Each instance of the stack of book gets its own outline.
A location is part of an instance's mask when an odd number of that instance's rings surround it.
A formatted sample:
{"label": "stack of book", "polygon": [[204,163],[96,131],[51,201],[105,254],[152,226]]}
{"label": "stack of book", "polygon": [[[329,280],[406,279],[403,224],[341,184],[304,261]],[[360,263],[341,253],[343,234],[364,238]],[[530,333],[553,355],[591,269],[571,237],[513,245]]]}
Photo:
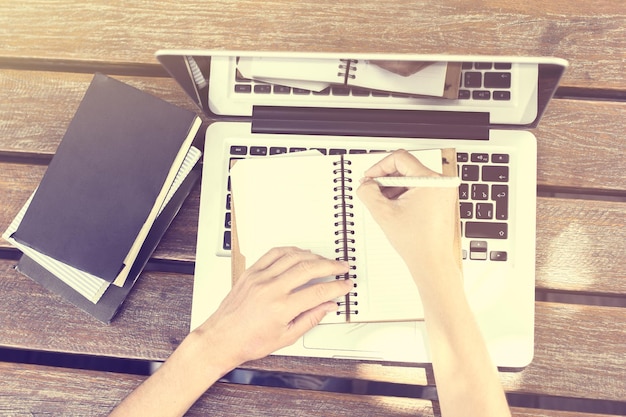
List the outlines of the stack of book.
{"label": "stack of book", "polygon": [[66,132],[40,184],[2,236],[24,253],[16,269],[104,322],[109,323],[130,291],[148,260],[198,178],[199,172],[193,169],[200,157],[200,151],[191,145],[202,122],[194,113],[177,107],[102,74],[96,74]]}

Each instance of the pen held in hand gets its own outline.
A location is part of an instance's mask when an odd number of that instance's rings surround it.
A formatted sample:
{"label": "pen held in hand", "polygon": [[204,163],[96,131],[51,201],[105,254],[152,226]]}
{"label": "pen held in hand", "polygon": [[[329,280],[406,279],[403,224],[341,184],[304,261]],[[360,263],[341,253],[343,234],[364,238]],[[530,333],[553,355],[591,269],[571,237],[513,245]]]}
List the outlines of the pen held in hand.
{"label": "pen held in hand", "polygon": [[385,177],[379,177],[371,178],[381,186],[386,187],[428,187],[433,188],[437,187],[450,188],[458,187],[461,183],[460,178],[448,176],[436,177],[417,177],[395,176],[389,176]]}

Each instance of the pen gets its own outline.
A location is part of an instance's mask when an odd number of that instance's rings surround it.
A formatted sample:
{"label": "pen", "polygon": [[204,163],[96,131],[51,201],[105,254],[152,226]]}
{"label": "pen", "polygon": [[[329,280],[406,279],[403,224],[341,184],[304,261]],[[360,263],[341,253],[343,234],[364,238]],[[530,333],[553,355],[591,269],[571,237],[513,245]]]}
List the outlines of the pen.
{"label": "pen", "polygon": [[461,182],[459,177],[446,176],[438,177],[418,177],[389,176],[385,177],[377,177],[373,178],[380,186],[391,187],[443,187],[447,188],[452,187],[458,187]]}

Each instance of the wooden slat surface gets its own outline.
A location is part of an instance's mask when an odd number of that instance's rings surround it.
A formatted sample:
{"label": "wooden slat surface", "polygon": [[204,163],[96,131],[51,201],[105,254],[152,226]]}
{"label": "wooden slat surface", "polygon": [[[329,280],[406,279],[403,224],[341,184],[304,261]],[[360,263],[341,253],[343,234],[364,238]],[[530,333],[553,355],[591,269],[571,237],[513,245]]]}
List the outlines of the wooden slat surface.
{"label": "wooden slat surface", "polygon": [[[110,326],[103,325],[77,310],[12,269],[12,262],[0,261],[0,291],[3,295],[3,301],[0,305],[0,346],[138,359],[164,360],[185,336],[189,320],[193,276],[189,275],[145,272],[126,302],[123,310]],[[521,372],[501,373],[505,389],[514,392],[619,400],[626,391],[626,372],[622,366],[626,351],[622,336],[626,333],[626,309],[557,304],[538,302],[536,310],[536,353],[533,363]],[[376,363],[322,359],[291,358],[274,356],[246,364],[244,368],[329,376],[398,383],[427,385],[428,379],[424,368],[387,363]]]}
{"label": "wooden slat surface", "polygon": [[[96,371],[68,370],[42,366],[5,363],[0,362],[0,377],[4,382],[0,398],[0,414],[11,416],[23,415],[70,416],[101,416],[107,413],[136,386],[145,378],[141,376],[116,374]],[[205,416],[301,416],[433,416],[433,406],[430,401],[410,398],[354,395],[275,388],[217,383],[188,411],[186,417]],[[530,409],[512,408],[513,417],[600,417],[600,415],[545,410],[539,411]]]}
{"label": "wooden slat surface", "polygon": [[[626,159],[616,157],[626,153],[626,143],[622,138],[626,116],[626,103],[571,100],[553,100],[535,134],[538,138],[538,184],[546,186],[625,190]],[[0,124],[0,154],[21,153],[52,157],[91,79],[91,74],[60,73],[25,71],[0,70],[0,118],[4,123]],[[116,77],[121,80],[179,106],[192,110],[196,108],[174,81],[168,78]],[[568,149],[568,158],[563,158],[562,149]],[[609,159],[612,163],[606,164]]]}
{"label": "wooden slat surface", "polygon": [[[623,278],[623,267],[614,259],[626,259],[626,249],[623,243],[626,239],[626,205],[616,202],[546,198],[539,198],[537,209],[537,288],[566,291],[578,291],[591,294],[626,294],[626,282]],[[166,260],[194,262],[195,256],[200,188],[198,184],[194,189],[155,252],[154,258]],[[9,163],[0,163],[0,193],[4,201],[0,208],[0,230],[4,231],[28,197],[36,187],[45,170],[44,166]],[[5,240],[0,238],[0,248],[11,247]]]}
{"label": "wooden slat surface", "polygon": [[[626,12],[621,1],[603,0],[592,3],[576,0],[510,2],[505,0],[428,2],[424,0],[387,2],[365,0],[358,2],[269,0],[222,0],[180,3],[169,0],[130,3],[119,0],[6,0],[0,2],[0,231],[2,231],[40,180],[95,70],[108,70],[125,75],[118,78],[186,109],[196,108],[171,79],[147,76],[162,73],[153,55],[160,48],[256,50],[433,53],[559,56],[572,63],[563,80],[564,91],[616,98],[625,96]],[[188,333],[193,275],[146,271],[113,324],[104,326],[12,269],[15,261],[0,258],[0,345],[24,349],[163,361]],[[507,392],[604,400],[622,401],[626,392],[625,350],[626,308],[536,302],[535,360],[523,371],[500,373]],[[537,205],[537,289],[626,297],[622,259],[626,259],[626,206],[621,202],[541,197]],[[554,99],[535,133],[538,138],[538,185],[547,189],[567,188],[624,195],[625,185],[624,102]],[[0,414],[102,415],[132,390],[144,377],[0,362]],[[187,415],[433,415],[431,403],[418,399],[350,395],[224,384],[216,384]],[[397,364],[272,356],[246,364],[244,368],[396,383],[426,385],[433,382],[430,368]],[[199,191],[196,187],[154,254],[156,260],[194,262]],[[514,416],[584,417],[580,414],[515,408]],[[7,243],[0,239],[0,249],[7,249]]]}
{"label": "wooden slat surface", "polygon": [[154,51],[161,48],[201,48],[255,50],[376,52],[412,52],[435,53],[559,56],[573,61],[564,81],[565,86],[623,89],[625,79],[623,69],[626,14],[620,0],[595,1],[592,8],[585,0],[568,0],[511,2],[506,0],[429,2],[424,0],[387,2],[372,0],[345,2],[330,0],[303,1],[277,0],[259,2],[252,0],[217,0],[210,2],[187,2],[183,7],[179,2],[162,0],[130,5],[122,0],[103,0],[86,2],[77,0],[4,0],[0,5],[0,57],[13,57],[125,63],[154,63]]}

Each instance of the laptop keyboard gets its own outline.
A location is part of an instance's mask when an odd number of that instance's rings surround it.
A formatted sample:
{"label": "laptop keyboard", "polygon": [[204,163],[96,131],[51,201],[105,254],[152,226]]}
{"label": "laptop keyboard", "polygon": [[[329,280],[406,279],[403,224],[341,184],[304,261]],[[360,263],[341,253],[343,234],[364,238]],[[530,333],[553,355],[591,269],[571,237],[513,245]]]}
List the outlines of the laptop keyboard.
{"label": "laptop keyboard", "polygon": [[[457,152],[457,166],[462,183],[459,188],[461,228],[463,238],[463,259],[500,262],[508,260],[507,245],[497,244],[507,240],[509,236],[508,224],[509,216],[509,183],[510,155],[505,153],[479,153]],[[383,149],[309,148],[301,147],[232,145],[230,149],[230,161],[251,157],[260,157],[315,149],[326,155],[353,154],[360,153],[387,152]],[[227,190],[224,213],[222,249],[227,254],[231,249],[231,196],[230,177],[228,177]]]}
{"label": "laptop keyboard", "polygon": [[[479,102],[492,100],[497,101],[511,101],[511,94],[512,64],[499,62],[495,63],[471,62],[463,62],[458,100],[471,100]],[[235,79],[234,92],[238,94],[266,95],[272,94],[286,96],[342,96],[383,98],[387,97],[400,98],[412,97],[407,94],[381,92],[362,88],[338,85],[328,87],[318,92],[297,88],[254,81],[241,76],[240,72],[235,69]]]}

